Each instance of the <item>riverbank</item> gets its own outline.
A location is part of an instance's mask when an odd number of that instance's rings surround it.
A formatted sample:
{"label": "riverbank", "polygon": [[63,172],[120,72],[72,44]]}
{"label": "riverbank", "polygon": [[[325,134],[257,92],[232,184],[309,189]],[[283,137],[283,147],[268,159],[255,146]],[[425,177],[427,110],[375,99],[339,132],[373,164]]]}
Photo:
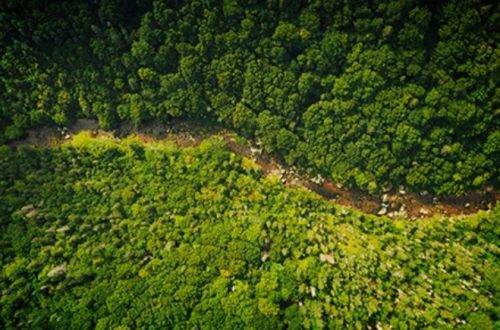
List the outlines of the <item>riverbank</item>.
{"label": "riverbank", "polygon": [[97,120],[79,119],[71,127],[63,128],[47,126],[29,130],[25,138],[9,143],[13,147],[28,145],[47,146],[59,144],[63,141],[71,139],[73,135],[83,131],[91,131],[93,135],[108,135],[119,138],[132,134],[139,136],[144,142],[166,139],[173,141],[181,147],[196,146],[203,140],[214,135],[220,136],[225,142],[229,150],[244,157],[252,158],[261,168],[265,175],[275,175],[287,186],[303,186],[325,198],[340,205],[347,206],[371,214],[385,215],[394,218],[405,218],[413,220],[436,215],[463,215],[476,213],[477,211],[492,208],[500,198],[500,194],[491,187],[487,187],[483,190],[470,192],[462,196],[433,196],[425,192],[407,192],[404,187],[396,187],[378,196],[371,195],[357,189],[351,189],[321,177],[312,177],[295,168],[289,166],[279,159],[263,151],[257,143],[237,136],[234,132],[214,124],[200,123],[175,119],[167,124],[151,123],[136,129],[126,122],[113,131],[104,131],[99,128]]}

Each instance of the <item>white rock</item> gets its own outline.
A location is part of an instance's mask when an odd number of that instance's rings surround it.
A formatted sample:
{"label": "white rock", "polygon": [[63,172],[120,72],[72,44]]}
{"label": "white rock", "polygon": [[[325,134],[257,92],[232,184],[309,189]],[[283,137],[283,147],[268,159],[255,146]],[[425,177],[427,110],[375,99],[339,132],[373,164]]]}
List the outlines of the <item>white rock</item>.
{"label": "white rock", "polygon": [[311,181],[319,185],[323,184],[325,180],[319,173],[318,175],[311,179]]}
{"label": "white rock", "polygon": [[383,215],[387,214],[387,208],[384,207],[380,209],[377,213],[377,215]]}
{"label": "white rock", "polygon": [[387,203],[388,201],[388,194],[384,194],[381,196],[381,200],[383,203]]}
{"label": "white rock", "polygon": [[423,215],[427,215],[429,214],[429,210],[425,208],[421,207],[419,210],[419,213]]}
{"label": "white rock", "polygon": [[255,148],[251,147],[250,150],[253,155],[258,155],[262,154],[262,148]]}

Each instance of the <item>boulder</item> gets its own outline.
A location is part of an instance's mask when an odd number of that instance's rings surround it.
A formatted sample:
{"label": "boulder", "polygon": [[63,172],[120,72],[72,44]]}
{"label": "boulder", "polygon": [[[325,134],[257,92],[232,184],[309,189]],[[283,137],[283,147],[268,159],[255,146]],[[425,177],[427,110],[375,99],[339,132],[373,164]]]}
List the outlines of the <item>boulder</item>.
{"label": "boulder", "polygon": [[422,206],[419,210],[419,213],[422,215],[428,215],[430,213],[429,210],[423,207]]}
{"label": "boulder", "polygon": [[386,207],[382,207],[377,213],[377,215],[383,215],[387,214],[387,209]]}

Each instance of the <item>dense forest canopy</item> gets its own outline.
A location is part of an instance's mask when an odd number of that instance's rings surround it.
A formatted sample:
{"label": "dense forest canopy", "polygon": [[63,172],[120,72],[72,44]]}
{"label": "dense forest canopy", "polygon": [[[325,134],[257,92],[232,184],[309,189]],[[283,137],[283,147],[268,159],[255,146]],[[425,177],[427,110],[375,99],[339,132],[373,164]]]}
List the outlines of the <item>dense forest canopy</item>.
{"label": "dense forest canopy", "polygon": [[346,328],[409,329],[436,328],[491,329],[498,320],[500,206],[468,217],[427,219],[413,222],[366,215],[338,207],[302,189],[285,188],[276,177],[264,177],[253,161],[226,151],[220,140],[211,139],[194,148],[180,149],[169,143],[142,144],[136,138],[120,142],[104,139],[94,140],[84,133],[69,144],[51,148],[0,147],[0,328],[109,329],[161,328],[190,329],[259,329]]}
{"label": "dense forest canopy", "polygon": [[404,0],[355,1],[327,0],[295,1],[290,0],[246,1],[157,1],[137,0],[71,1],[31,1],[5,0],[0,6],[0,143],[19,138],[27,128],[43,123],[66,125],[76,118],[87,117],[97,118],[103,128],[112,128],[122,120],[139,125],[147,121],[168,121],[175,117],[217,121],[261,142],[265,150],[281,155],[289,164],[374,193],[389,186],[405,185],[414,190],[426,190],[438,194],[458,194],[490,184],[499,187],[500,149],[498,73],[499,69],[498,31],[500,14],[498,2],[471,0],[430,1]]}

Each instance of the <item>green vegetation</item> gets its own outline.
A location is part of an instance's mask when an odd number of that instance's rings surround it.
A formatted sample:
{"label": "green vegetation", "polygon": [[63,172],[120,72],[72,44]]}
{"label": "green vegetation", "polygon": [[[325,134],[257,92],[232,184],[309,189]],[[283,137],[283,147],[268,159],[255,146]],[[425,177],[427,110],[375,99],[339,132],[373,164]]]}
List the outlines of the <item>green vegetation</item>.
{"label": "green vegetation", "polygon": [[500,91],[498,87],[500,4],[491,0],[377,0],[373,1],[211,0],[92,0],[4,0],[0,5],[0,328],[117,329],[153,328],[226,329],[258,328],[407,329],[437,328],[500,329],[500,241],[500,205],[472,216],[411,221],[366,215],[330,204],[302,188],[285,188],[277,178],[265,177],[252,160],[230,153],[216,137],[195,148],[181,149],[165,141],[145,144],[131,137],[123,141],[79,135],[70,143],[50,148],[19,147],[15,149],[2,145],[23,136],[27,129],[43,124],[66,126],[78,118],[96,118],[105,130],[127,121],[136,126],[152,122],[167,123],[176,118],[205,122],[217,122],[259,142],[264,150],[279,156],[290,165],[372,193],[403,185],[411,190],[456,195],[487,186],[500,187]]}
{"label": "green vegetation", "polygon": [[135,328],[208,328],[217,329],[339,328],[392,327],[396,329],[435,328],[492,329],[499,326],[499,253],[500,207],[468,217],[427,219],[414,222],[375,217],[340,208],[302,189],[285,188],[277,179],[265,177],[250,159],[241,158],[226,150],[220,140],[211,139],[194,148],[180,149],[169,143],[143,144],[133,138],[119,142],[109,139],[93,139],[83,133],[68,144],[52,148],[0,147],[0,328],[118,329]]}
{"label": "green vegetation", "polygon": [[426,190],[438,194],[459,194],[491,183],[498,188],[500,173],[499,91],[498,87],[499,55],[498,51],[500,14],[498,1],[477,0],[421,1],[413,0],[342,1],[324,0],[300,1],[283,0],[251,1],[152,1],[147,0],[49,1],[5,0],[0,8],[0,143],[20,137],[26,128],[50,121],[63,126],[80,117],[97,118],[105,129],[125,120],[138,125],[146,121],[167,121],[175,117],[216,120],[244,134],[261,140],[265,149],[280,155],[289,163],[344,183],[374,192],[385,186],[402,184],[414,190]]}

